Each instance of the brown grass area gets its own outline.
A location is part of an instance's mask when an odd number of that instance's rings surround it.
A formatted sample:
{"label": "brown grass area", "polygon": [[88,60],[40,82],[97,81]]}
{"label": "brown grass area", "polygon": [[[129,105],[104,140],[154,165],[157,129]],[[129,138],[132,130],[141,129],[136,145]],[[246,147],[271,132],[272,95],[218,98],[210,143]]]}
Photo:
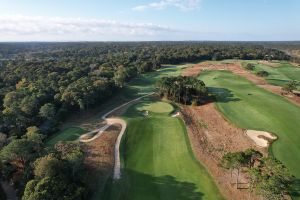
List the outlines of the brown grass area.
{"label": "brown grass area", "polygon": [[[188,130],[188,134],[192,145],[192,148],[197,159],[203,163],[214,178],[220,190],[225,197],[232,200],[249,199],[261,199],[252,193],[250,198],[248,189],[236,189],[236,184],[232,184],[235,182],[235,176],[231,181],[231,176],[230,172],[224,169],[219,166],[220,160],[222,156],[225,152],[234,151],[241,151],[250,148],[257,148],[253,142],[247,137],[245,135],[243,130],[236,127],[224,119],[222,115],[217,111],[213,103],[208,104],[196,107],[187,106],[182,109],[182,114]],[[241,174],[240,181],[239,187],[248,187],[248,183],[249,181],[245,174]]]}
{"label": "brown grass area", "polygon": [[193,65],[195,66],[191,68],[187,68],[183,71],[183,75],[188,76],[196,76],[200,74],[202,70],[227,70],[232,72],[243,77],[244,77],[258,86],[271,92],[284,97],[291,101],[291,102],[300,106],[300,99],[297,95],[291,94],[286,95],[282,93],[282,90],[280,86],[276,86],[269,84],[261,77],[257,76],[249,71],[245,70],[241,65],[239,62],[235,63],[220,63],[204,62],[199,64]]}
{"label": "brown grass area", "polygon": [[89,187],[90,187],[92,191],[101,191],[104,187],[107,180],[111,177],[113,173],[114,161],[114,146],[119,133],[121,129],[121,125],[112,125],[105,131],[103,133],[100,137],[93,141],[92,142],[83,144],[83,148],[86,154],[85,158],[85,162],[89,176],[86,177],[89,183]]}

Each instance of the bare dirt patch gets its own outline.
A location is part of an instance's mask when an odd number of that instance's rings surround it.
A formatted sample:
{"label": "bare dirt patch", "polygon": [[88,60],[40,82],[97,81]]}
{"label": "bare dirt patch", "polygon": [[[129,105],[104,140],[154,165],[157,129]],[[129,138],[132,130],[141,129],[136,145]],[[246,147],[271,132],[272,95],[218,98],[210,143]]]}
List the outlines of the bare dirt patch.
{"label": "bare dirt patch", "polygon": [[85,159],[85,163],[89,172],[89,177],[88,175],[87,179],[90,184],[91,191],[102,191],[104,187],[106,182],[109,178],[113,176],[114,162],[114,149],[116,140],[121,129],[121,125],[113,125],[106,129],[100,137],[88,143],[83,144],[83,148],[86,154]]}
{"label": "bare dirt patch", "polygon": [[204,63],[197,64],[190,68],[186,68],[183,72],[184,77],[185,76],[196,76],[200,74],[202,70],[225,70],[230,71],[247,79],[255,84],[260,87],[278,95],[282,96],[286,98],[295,104],[299,105],[300,107],[300,97],[294,94],[285,95],[282,91],[281,87],[280,86],[276,86],[269,84],[261,77],[257,76],[249,71],[248,71],[243,68],[242,67],[240,62],[232,63],[222,63],[202,62]]}
{"label": "bare dirt patch", "polygon": [[[220,190],[225,197],[232,200],[249,199],[260,199],[259,197],[253,194],[249,195],[248,189],[236,189],[236,185],[232,183],[231,176],[230,172],[224,169],[219,166],[220,161],[225,152],[240,151],[250,148],[257,149],[254,142],[245,136],[244,132],[245,131],[236,127],[229,122],[225,120],[215,107],[213,103],[208,104],[196,107],[187,106],[182,109],[182,114],[188,130],[188,135],[196,158],[202,162],[214,178]],[[247,188],[249,182],[248,178],[245,174],[241,174],[239,188]],[[265,149],[260,149],[263,153],[267,153]]]}

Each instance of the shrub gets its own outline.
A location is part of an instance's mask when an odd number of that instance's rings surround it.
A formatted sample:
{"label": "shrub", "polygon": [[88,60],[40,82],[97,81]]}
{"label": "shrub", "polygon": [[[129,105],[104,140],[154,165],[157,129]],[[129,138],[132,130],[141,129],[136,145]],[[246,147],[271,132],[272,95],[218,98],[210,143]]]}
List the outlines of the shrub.
{"label": "shrub", "polygon": [[258,70],[257,75],[261,77],[265,77],[269,76],[269,73],[267,71],[261,70],[263,71],[259,71]]}
{"label": "shrub", "polygon": [[248,63],[245,68],[248,70],[254,71],[253,70],[255,69],[255,65],[251,63]]}

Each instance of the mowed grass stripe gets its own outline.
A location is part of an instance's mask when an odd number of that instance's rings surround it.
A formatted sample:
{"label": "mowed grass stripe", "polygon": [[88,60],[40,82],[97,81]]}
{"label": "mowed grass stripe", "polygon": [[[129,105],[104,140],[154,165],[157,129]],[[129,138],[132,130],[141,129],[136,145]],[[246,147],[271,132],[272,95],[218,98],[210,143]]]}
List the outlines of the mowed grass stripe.
{"label": "mowed grass stripe", "polygon": [[57,142],[62,141],[72,141],[76,140],[83,134],[88,132],[78,127],[70,127],[68,128],[67,128],[58,132],[52,136],[46,141],[46,145],[49,147],[54,146]]}
{"label": "mowed grass stripe", "polygon": [[[228,119],[239,127],[247,129],[262,130],[268,131],[276,134],[280,138],[271,145],[271,150],[276,157],[284,163],[297,178],[300,178],[300,170],[299,166],[300,160],[300,125],[299,121],[300,117],[300,108],[282,97],[274,94],[258,87],[244,78],[226,71],[208,71],[201,73],[199,78],[204,81],[206,85],[210,87],[210,91],[218,94],[218,101],[216,104],[219,109]],[[217,92],[223,91],[222,96]]]}
{"label": "mowed grass stripe", "polygon": [[[148,199],[152,200],[163,199],[161,200],[176,199],[188,200],[195,199],[223,199],[219,192],[217,187],[204,167],[195,159],[192,151],[190,145],[185,127],[181,119],[177,118],[172,118],[166,113],[156,113],[150,112],[149,117],[143,117],[141,113],[138,109],[146,103],[143,103],[130,107],[125,116],[128,122],[128,128],[124,144],[126,149],[124,157],[125,158],[124,165],[125,167],[123,177],[121,181],[121,188],[126,188],[126,191],[119,195],[113,194],[114,198],[118,196],[122,199],[135,199],[139,200]],[[147,100],[147,107],[151,107],[151,103]],[[157,109],[157,102],[153,102],[153,106]]]}

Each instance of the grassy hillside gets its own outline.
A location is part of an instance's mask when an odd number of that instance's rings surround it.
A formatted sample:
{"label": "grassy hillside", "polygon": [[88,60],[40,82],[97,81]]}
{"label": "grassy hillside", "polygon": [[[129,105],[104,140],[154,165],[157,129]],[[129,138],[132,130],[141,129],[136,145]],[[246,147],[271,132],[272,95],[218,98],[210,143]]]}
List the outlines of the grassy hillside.
{"label": "grassy hillside", "polygon": [[202,80],[209,86],[209,90],[217,95],[217,102],[216,104],[219,109],[228,119],[239,127],[247,129],[262,130],[268,131],[276,134],[280,138],[271,145],[271,152],[289,168],[293,175],[300,179],[300,170],[299,166],[300,160],[300,125],[299,121],[300,117],[300,107],[297,106],[291,103],[282,97],[269,92],[256,86],[244,78],[225,71],[208,71],[201,73],[200,78]]}
{"label": "grassy hillside", "polygon": [[[207,171],[194,157],[187,135],[185,126],[180,118],[170,118],[169,114],[172,110],[170,104],[160,102],[144,101],[131,107],[124,116],[128,122],[128,128],[126,137],[124,140],[124,167],[122,179],[113,185],[111,192],[107,195],[105,199],[151,200],[155,200],[160,199],[165,200],[172,199],[190,200],[195,199],[223,199]],[[149,114],[146,118],[141,110],[149,110]]]}

